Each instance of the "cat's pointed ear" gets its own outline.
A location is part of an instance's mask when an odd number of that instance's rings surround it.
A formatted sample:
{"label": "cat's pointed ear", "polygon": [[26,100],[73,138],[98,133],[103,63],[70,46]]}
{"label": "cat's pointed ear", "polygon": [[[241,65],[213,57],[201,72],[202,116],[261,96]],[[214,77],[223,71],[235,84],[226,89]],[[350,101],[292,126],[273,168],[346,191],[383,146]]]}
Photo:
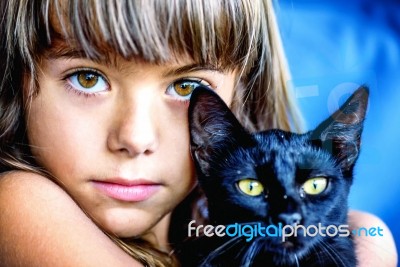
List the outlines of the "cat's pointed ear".
{"label": "cat's pointed ear", "polygon": [[196,88],[192,94],[189,107],[189,121],[191,145],[191,149],[192,153],[196,158],[200,165],[206,166],[208,161],[210,160],[210,157],[220,152],[228,146],[234,144],[242,144],[249,141],[250,136],[244,128],[239,122],[224,101],[214,92],[206,87],[201,86]]}
{"label": "cat's pointed ear", "polygon": [[319,125],[312,133],[311,137],[313,141],[331,152],[335,156],[343,171],[352,171],[359,154],[361,139],[361,134],[363,129],[363,125],[368,104],[369,91],[367,87],[359,87],[335,113]]}

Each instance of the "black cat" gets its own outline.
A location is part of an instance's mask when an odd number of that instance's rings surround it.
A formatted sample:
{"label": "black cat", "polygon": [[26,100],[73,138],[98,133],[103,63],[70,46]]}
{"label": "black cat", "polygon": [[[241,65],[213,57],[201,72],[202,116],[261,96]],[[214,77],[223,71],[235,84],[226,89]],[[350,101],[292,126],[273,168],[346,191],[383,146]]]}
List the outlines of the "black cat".
{"label": "black cat", "polygon": [[[189,108],[189,119],[191,139],[191,151],[195,164],[200,186],[207,198],[210,224],[215,225],[224,225],[229,233],[222,236],[224,229],[219,229],[219,237],[215,231],[213,237],[208,228],[208,234],[185,243],[178,254],[183,266],[356,266],[356,259],[353,243],[347,223],[347,200],[353,177],[353,169],[359,154],[361,134],[368,101],[368,88],[361,87],[330,117],[323,122],[314,130],[304,134],[297,134],[280,130],[271,130],[250,134],[244,129],[223,101],[211,90],[199,87],[193,92]],[[297,229],[297,236],[288,236],[293,229]],[[191,224],[191,234],[195,236],[196,232]]]}

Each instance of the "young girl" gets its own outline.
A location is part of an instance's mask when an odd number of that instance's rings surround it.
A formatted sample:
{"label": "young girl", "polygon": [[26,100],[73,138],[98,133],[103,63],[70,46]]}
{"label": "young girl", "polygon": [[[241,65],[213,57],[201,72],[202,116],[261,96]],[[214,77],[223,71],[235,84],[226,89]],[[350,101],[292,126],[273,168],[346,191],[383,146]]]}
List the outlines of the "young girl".
{"label": "young girl", "polygon": [[[179,217],[171,222],[171,213],[189,194],[196,184],[188,147],[187,108],[191,92],[201,83],[214,90],[230,105],[242,122],[251,130],[274,128],[300,130],[299,117],[287,87],[289,78],[270,0],[254,0],[232,1],[228,0],[188,1],[171,0],[113,1],[79,0],[67,1],[47,0],[1,1],[0,8],[3,12],[1,20],[0,119],[0,263],[6,266],[168,266],[177,264],[169,254],[172,248],[167,234],[176,232]],[[395,266],[396,256],[389,231],[385,228],[387,235],[380,241],[369,241],[358,245],[360,263],[385,263]],[[381,221],[370,215],[352,213],[353,226],[383,225]]]}

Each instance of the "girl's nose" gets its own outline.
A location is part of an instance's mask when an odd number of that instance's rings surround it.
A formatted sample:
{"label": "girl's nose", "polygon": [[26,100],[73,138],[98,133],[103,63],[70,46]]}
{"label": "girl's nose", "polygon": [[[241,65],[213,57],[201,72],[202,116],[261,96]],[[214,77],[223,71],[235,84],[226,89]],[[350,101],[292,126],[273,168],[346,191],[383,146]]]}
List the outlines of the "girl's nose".
{"label": "girl's nose", "polygon": [[149,93],[144,92],[124,99],[117,104],[115,118],[113,121],[113,125],[107,140],[108,146],[111,151],[121,153],[133,157],[142,154],[149,154],[155,151],[158,145],[157,128],[157,108],[154,100]]}

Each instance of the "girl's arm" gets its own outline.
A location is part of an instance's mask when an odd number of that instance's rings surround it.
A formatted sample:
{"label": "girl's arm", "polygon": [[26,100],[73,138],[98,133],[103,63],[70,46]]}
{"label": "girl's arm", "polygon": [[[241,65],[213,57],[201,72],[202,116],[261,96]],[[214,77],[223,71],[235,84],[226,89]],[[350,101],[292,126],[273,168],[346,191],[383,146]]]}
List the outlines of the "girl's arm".
{"label": "girl's arm", "polygon": [[396,248],[393,237],[389,229],[384,222],[374,215],[368,213],[357,211],[350,211],[349,216],[350,229],[357,229],[362,227],[369,228],[373,227],[377,228],[378,226],[382,229],[381,232],[382,236],[355,236],[356,253],[359,264],[360,267],[375,266],[396,267],[398,259]]}
{"label": "girl's arm", "polygon": [[46,178],[32,173],[16,172],[0,176],[0,262],[6,266],[143,266],[134,260],[110,240],[83,212],[69,196],[69,195],[53,182]]}

